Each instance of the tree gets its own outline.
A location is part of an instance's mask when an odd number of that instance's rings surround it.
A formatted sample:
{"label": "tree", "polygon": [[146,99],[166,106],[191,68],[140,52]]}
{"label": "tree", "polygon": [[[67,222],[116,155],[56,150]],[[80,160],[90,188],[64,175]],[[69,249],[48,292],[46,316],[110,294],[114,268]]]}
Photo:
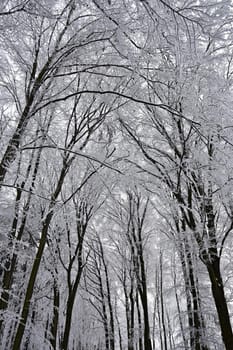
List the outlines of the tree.
{"label": "tree", "polygon": [[[81,87],[75,82],[79,81],[81,72],[88,75],[88,67],[77,69],[78,64],[82,65],[82,56],[86,54],[86,47],[94,48],[98,42],[103,50],[106,41],[107,43],[111,34],[105,36],[104,31],[98,32],[92,27],[96,24],[91,17],[79,14],[85,12],[85,6],[70,0],[65,5],[61,10],[58,16],[54,18],[47,18],[35,16],[30,16],[20,13],[20,27],[25,36],[24,46],[27,54],[24,60],[18,47],[11,36],[4,40],[3,58],[8,65],[12,59],[14,69],[9,72],[3,70],[1,73],[2,81],[2,89],[7,102],[10,100],[16,116],[10,138],[3,136],[6,140],[4,144],[4,152],[0,164],[0,182],[3,182],[11,164],[15,161],[24,135],[28,126],[39,113],[49,107],[60,101],[66,100],[80,94],[87,93],[92,90],[95,85],[94,78],[89,87],[88,81]],[[98,66],[91,53],[91,66]],[[100,84],[101,79],[95,79],[96,85]],[[79,62],[74,58],[79,56]]]}
{"label": "tree", "polygon": [[[53,189],[48,203],[43,211],[42,230],[37,252],[34,261],[29,279],[20,321],[18,327],[14,343],[13,348],[19,348],[23,335],[28,316],[30,303],[33,294],[33,290],[40,264],[42,258],[48,235],[50,223],[51,223],[58,198],[61,194],[65,179],[74,160],[76,154],[73,150],[77,143],[79,151],[83,150],[87,143],[90,137],[101,124],[109,111],[105,109],[101,102],[99,108],[92,110],[93,105],[91,103],[86,112],[81,113],[80,119],[78,119],[77,107],[80,99],[74,98],[74,106],[67,124],[68,131],[70,129],[71,121],[75,120],[77,124],[72,136],[66,133],[65,142],[65,148],[61,148],[61,162],[60,171],[57,175],[57,180],[53,186]],[[65,202],[69,201],[79,189],[78,187],[66,198]],[[97,171],[95,169],[86,177],[88,178]],[[51,149],[55,148],[52,145]]]}
{"label": "tree", "polygon": [[[137,306],[139,327],[139,344],[142,331],[143,333],[143,344],[144,349],[152,349],[150,331],[149,309],[148,305],[147,286],[147,276],[145,256],[145,245],[148,238],[144,230],[145,223],[148,207],[148,199],[145,199],[137,188],[134,189],[126,191],[125,196],[126,196],[125,203],[116,200],[117,206],[108,213],[110,217],[116,225],[116,230],[119,230],[114,242],[117,249],[117,253],[122,261],[122,267],[115,266],[116,272],[122,285],[125,299],[125,306],[127,326],[128,345],[128,349],[133,349],[135,345],[135,311]],[[123,241],[121,242],[118,236],[121,231]],[[143,322],[141,319],[141,310],[142,308]]]}
{"label": "tree", "polygon": [[[152,79],[148,78],[148,96],[156,103],[160,101],[170,108],[174,108],[174,112],[162,113],[155,107],[147,105],[140,118],[143,127],[131,129],[129,124],[121,119],[121,124],[140,149],[148,165],[146,168],[139,163],[138,168],[153,176],[166,186],[175,205],[179,207],[179,220],[184,221],[188,228],[183,228],[187,234],[193,235],[199,250],[199,255],[207,269],[212,288],[212,292],[218,315],[224,344],[227,350],[232,347],[232,330],[220,270],[220,260],[225,240],[232,228],[231,215],[217,208],[217,202],[221,206],[221,200],[218,196],[216,190],[219,186],[214,173],[219,168],[223,144],[222,130],[229,125],[227,108],[223,106],[215,95],[221,91],[223,101],[230,107],[227,97],[229,93],[229,87],[227,82],[219,69],[219,63],[229,56],[227,50],[225,57],[219,57],[218,50],[225,48],[228,42],[228,33],[223,41],[216,45],[216,52],[214,49],[210,37],[212,38],[212,32],[208,29],[207,39],[203,31],[203,27],[209,28],[205,17],[193,20],[194,8],[187,9],[185,16],[177,10],[168,6],[164,3],[169,9],[168,13],[172,14],[175,18],[178,33],[177,42],[177,50],[173,48],[169,39],[169,35],[174,36],[172,29],[167,29],[169,33],[165,37],[167,44],[167,49],[163,51],[164,56],[156,75],[160,85],[164,81],[162,69],[167,70],[170,74],[170,81],[161,89],[150,83]],[[213,3],[214,27],[217,33],[223,36],[229,29],[226,22],[223,30],[217,19],[216,14],[224,9]],[[220,236],[216,220],[222,216],[221,221],[228,220],[228,228],[222,230],[222,234]],[[191,41],[196,42],[196,47],[199,51],[199,57],[203,58],[202,65],[198,64],[196,51],[192,52]],[[190,22],[199,33],[202,43],[197,44]],[[158,15],[154,8],[145,3],[154,19]],[[206,84],[202,84],[203,74],[203,69],[208,69],[209,73],[204,78]],[[218,118],[219,114],[223,116],[220,125]],[[188,53],[187,44],[191,49],[192,54]],[[187,25],[188,31],[184,30],[183,24]],[[213,101],[219,101],[218,108]],[[208,60],[203,56],[207,53]],[[211,60],[211,68],[208,59]]]}
{"label": "tree", "polygon": [[[75,212],[76,236],[77,234],[76,244],[74,244],[75,239],[73,236],[73,228],[71,224],[72,220],[68,220],[69,216],[66,212],[64,220],[66,228],[67,242],[69,248],[68,255],[68,264],[65,263],[62,256],[65,253],[61,253],[59,245],[58,244],[59,256],[60,261],[66,272],[67,276],[66,275],[67,283],[68,293],[66,305],[65,320],[64,330],[61,342],[61,346],[64,350],[68,349],[69,343],[69,337],[71,329],[72,314],[78,289],[85,264],[85,261],[83,261],[84,239],[87,229],[90,220],[92,215],[92,210],[94,205],[87,202],[85,198],[78,198],[76,193],[76,195],[73,199],[74,208]],[[77,267],[74,266],[77,264]]]}
{"label": "tree", "polygon": [[232,5],[230,0],[176,1],[122,0],[58,0],[3,0],[0,5],[1,78],[0,141],[0,219],[1,257],[0,334],[2,347],[11,349],[43,347],[47,349],[109,349],[167,350],[182,347],[193,350],[231,349],[233,341],[231,321],[231,243],[229,238],[233,228],[232,191],[232,116]]}
{"label": "tree", "polygon": [[[232,331],[230,321],[229,313],[225,296],[220,268],[220,260],[226,238],[232,228],[232,223],[231,216],[221,210],[217,210],[217,203],[221,203],[221,199],[217,197],[214,188],[219,188],[213,175],[213,170],[219,164],[222,145],[219,136],[218,125],[212,131],[201,128],[194,122],[185,121],[182,117],[183,113],[183,104],[179,103],[180,112],[180,116],[171,115],[166,120],[162,120],[156,111],[149,110],[149,114],[151,119],[150,128],[157,134],[159,139],[166,144],[167,150],[159,148],[146,142],[137,136],[131,128],[125,122],[121,121],[122,124],[142,152],[148,163],[154,167],[157,173],[154,176],[165,184],[171,193],[171,198],[175,201],[179,208],[179,220],[183,223],[183,227],[177,229],[193,235],[198,246],[200,258],[207,268],[211,284],[213,296],[218,314],[223,340],[227,350],[231,348],[232,338]],[[216,221],[217,215],[223,216],[222,220],[227,217],[229,227],[223,231],[222,235],[219,235]],[[202,159],[198,158],[199,151],[205,156]],[[162,164],[160,160],[161,156],[165,160]],[[187,250],[185,254],[189,254]]]}
{"label": "tree", "polygon": [[115,350],[115,321],[113,311],[113,305],[112,301],[110,280],[109,273],[108,263],[106,259],[104,254],[103,245],[98,235],[94,235],[97,237],[91,239],[90,246],[90,255],[88,260],[87,268],[85,276],[85,288],[89,295],[89,300],[94,309],[95,309],[103,324],[105,340],[105,348],[109,350]]}

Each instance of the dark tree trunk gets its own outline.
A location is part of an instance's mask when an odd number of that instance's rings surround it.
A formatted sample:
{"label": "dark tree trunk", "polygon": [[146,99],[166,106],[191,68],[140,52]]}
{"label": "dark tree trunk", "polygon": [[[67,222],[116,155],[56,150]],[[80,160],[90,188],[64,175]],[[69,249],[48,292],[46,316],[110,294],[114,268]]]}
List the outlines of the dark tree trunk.
{"label": "dark tree trunk", "polygon": [[[15,238],[17,241],[21,241],[25,230],[31,199],[32,194],[29,193],[27,200],[23,208],[23,213],[20,226],[17,233],[17,226],[19,225],[18,220],[18,207],[21,200],[22,194],[24,188],[31,171],[34,156],[33,152],[27,169],[26,176],[20,187],[17,188],[15,210],[15,216],[12,225],[10,236],[10,240]],[[17,254],[13,253],[12,257],[7,258],[3,276],[2,289],[0,300],[0,311],[5,312],[3,311],[7,309],[9,300],[9,292],[12,286],[14,273],[16,268],[17,262]],[[35,183],[38,172],[41,153],[41,148],[36,157],[35,165],[33,170],[31,183],[30,190],[34,188]],[[2,332],[3,320],[0,320],[0,337]],[[10,247],[13,243],[10,241]]]}
{"label": "dark tree trunk", "polygon": [[195,273],[193,263],[193,261],[190,250],[186,254],[188,271],[189,287],[191,296],[192,304],[192,315],[193,329],[191,341],[191,349],[198,350],[208,350],[207,346],[203,344],[203,339],[202,339],[205,332],[205,326],[202,314],[201,307],[200,299],[197,280],[195,277]]}
{"label": "dark tree trunk", "polygon": [[115,331],[114,316],[112,302],[111,296],[111,292],[109,276],[107,264],[105,260],[104,252],[101,240],[99,240],[99,243],[102,260],[104,268],[105,276],[106,280],[107,294],[107,300],[109,312],[109,324],[110,332],[109,330],[110,336],[109,342],[110,348],[110,350],[114,350],[115,348]]}
{"label": "dark tree trunk", "polygon": [[131,276],[131,283],[130,290],[129,294],[127,288],[126,283],[127,283],[125,279],[123,282],[123,286],[125,298],[125,306],[126,318],[127,334],[128,346],[128,350],[134,350],[134,306],[135,302],[134,297],[134,291],[133,280]]}
{"label": "dark tree trunk", "polygon": [[52,218],[52,211],[50,211],[44,223],[44,224],[41,237],[40,242],[36,256],[33,264],[31,273],[28,284],[24,301],[24,303],[19,323],[15,337],[14,343],[12,349],[13,350],[19,350],[20,348],[26,325],[30,308],[31,299],[33,294],[33,291],[37,275],[42,257],[44,249],[46,243],[47,235],[48,228]]}
{"label": "dark tree trunk", "polygon": [[105,344],[106,350],[109,350],[109,343],[110,345],[109,338],[109,333],[108,324],[107,315],[106,306],[104,302],[104,300],[102,300],[103,304],[102,304],[103,320],[104,329],[105,339]]}
{"label": "dark tree trunk", "polygon": [[141,290],[140,292],[140,296],[143,310],[144,322],[144,350],[152,350],[152,347],[150,337],[150,332],[149,319],[148,310],[147,295],[147,291],[143,288],[142,292]]}
{"label": "dark tree trunk", "polygon": [[163,337],[164,350],[168,350],[167,341],[167,332],[165,320],[164,302],[163,297],[163,263],[162,252],[160,252],[159,269],[160,273],[159,274],[160,283],[159,284],[160,300],[161,310],[161,321],[162,325]]}
{"label": "dark tree trunk", "polygon": [[140,227],[138,231],[139,241],[138,253],[139,257],[139,262],[141,274],[139,290],[140,297],[143,310],[144,322],[144,350],[152,350],[152,346],[150,336],[150,328],[149,317],[148,308],[147,289],[146,272],[143,253],[142,240],[141,233],[141,229]]}
{"label": "dark tree trunk", "polygon": [[226,350],[233,350],[233,336],[231,323],[226,300],[224,292],[223,284],[220,269],[220,258],[216,258],[212,263],[207,264],[207,268],[209,276],[211,282],[212,292],[216,307],[218,315],[221,331],[222,339],[225,345]]}
{"label": "dark tree trunk", "polygon": [[67,350],[69,345],[69,337],[71,328],[71,324],[73,309],[74,303],[78,288],[80,280],[82,273],[82,266],[79,266],[79,270],[78,270],[76,278],[74,283],[73,286],[69,286],[69,294],[67,302],[66,310],[66,314],[65,327],[62,342],[62,350]]}
{"label": "dark tree trunk", "polygon": [[34,96],[32,95],[29,100],[28,103],[23,112],[16,129],[12,137],[9,142],[6,150],[0,163],[0,190],[1,188],[1,182],[3,182],[9,166],[13,163],[16,158],[21,138],[28,123],[29,117],[30,119],[29,113],[31,106],[33,102]]}
{"label": "dark tree trunk", "polygon": [[59,179],[55,190],[51,197],[50,205],[49,210],[43,224],[41,236],[38,248],[33,264],[31,272],[29,279],[22,309],[19,322],[14,341],[13,345],[12,350],[19,350],[20,348],[26,325],[28,318],[32,296],[37,276],[42,258],[44,250],[47,240],[48,231],[53,215],[53,211],[56,200],[61,191],[62,187],[68,168],[68,164],[64,161],[64,165],[61,171]]}
{"label": "dark tree trunk", "polygon": [[[191,246],[185,234],[186,230],[186,226],[185,217],[181,221],[181,230],[178,223],[176,219],[176,225],[177,231],[179,235],[183,232],[183,236],[178,236],[179,244],[178,242],[180,261],[181,259],[182,270],[184,278],[187,302],[188,319],[190,334],[190,348],[193,350],[208,350],[208,347],[204,344],[205,328],[205,324],[202,312],[201,306],[201,302],[199,292],[198,280],[196,276],[194,265],[194,254],[192,250]],[[195,231],[195,223],[191,228]]]}
{"label": "dark tree trunk", "polygon": [[57,336],[58,325],[59,319],[59,314],[60,296],[59,290],[57,284],[57,283],[58,282],[54,281],[54,285],[53,290],[54,294],[53,307],[53,317],[51,327],[51,339],[50,341],[53,349],[56,350]]}
{"label": "dark tree trunk", "polygon": [[129,350],[133,350],[134,348],[134,302],[135,304],[134,295],[134,289],[133,280],[131,280],[131,287],[129,295],[130,303],[130,317],[129,334],[128,340],[129,342]]}
{"label": "dark tree trunk", "polygon": [[66,316],[65,327],[62,341],[62,345],[61,349],[63,350],[67,350],[69,345],[69,339],[70,331],[71,327],[72,313],[75,297],[75,296],[71,291],[71,293],[68,298],[67,302],[66,311]]}
{"label": "dark tree trunk", "polygon": [[138,298],[138,294],[136,298],[137,313],[138,319],[139,335],[139,350],[143,350],[143,346],[142,333],[142,323],[141,314],[139,302]]}

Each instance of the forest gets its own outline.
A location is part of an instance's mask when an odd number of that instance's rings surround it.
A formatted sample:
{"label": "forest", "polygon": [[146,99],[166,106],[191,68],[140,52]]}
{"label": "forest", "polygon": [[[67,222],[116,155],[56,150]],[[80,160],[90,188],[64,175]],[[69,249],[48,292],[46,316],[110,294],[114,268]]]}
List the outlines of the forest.
{"label": "forest", "polygon": [[233,350],[233,342],[233,130],[233,0],[0,0],[0,318],[0,350]]}

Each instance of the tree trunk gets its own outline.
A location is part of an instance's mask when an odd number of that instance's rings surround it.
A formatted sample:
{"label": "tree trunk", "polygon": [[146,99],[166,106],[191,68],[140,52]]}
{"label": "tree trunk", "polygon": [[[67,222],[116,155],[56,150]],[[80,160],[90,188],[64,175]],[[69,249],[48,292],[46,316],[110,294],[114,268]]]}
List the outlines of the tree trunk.
{"label": "tree trunk", "polygon": [[36,279],[42,258],[44,250],[47,240],[48,231],[53,215],[53,211],[55,204],[57,198],[61,191],[64,180],[69,167],[70,163],[66,163],[67,159],[63,159],[63,167],[60,174],[55,191],[51,196],[50,204],[48,210],[46,217],[43,222],[42,232],[37,252],[33,264],[26,291],[24,302],[14,342],[12,350],[19,350],[20,348],[25,329],[28,317],[34,287]]}
{"label": "tree trunk", "polygon": [[47,233],[49,225],[53,215],[52,211],[50,211],[46,218],[46,219],[43,226],[40,242],[36,256],[33,265],[26,292],[24,303],[19,323],[15,337],[14,343],[12,349],[13,350],[19,350],[20,348],[25,329],[28,317],[30,306],[30,304],[36,279],[39,268],[47,238]]}
{"label": "tree trunk", "polygon": [[127,332],[128,350],[134,350],[134,302],[135,304],[134,297],[134,293],[133,280],[131,277],[131,283],[130,290],[129,294],[128,292],[126,284],[127,283],[125,279],[123,282],[123,287],[125,299],[125,304],[126,320]]}
{"label": "tree trunk", "polygon": [[[15,216],[13,221],[11,230],[10,239],[14,239],[16,237],[16,241],[21,241],[25,230],[29,210],[31,201],[32,193],[30,192],[26,201],[23,207],[23,212],[20,226],[17,233],[18,219],[18,208],[26,182],[29,177],[32,166],[34,156],[33,152],[27,169],[26,176],[20,187],[17,188],[15,210]],[[17,253],[13,253],[13,255],[11,258],[7,258],[3,276],[2,289],[0,300],[0,310],[3,314],[6,309],[7,309],[9,300],[10,293],[9,293],[12,286],[13,280],[13,276],[16,268],[17,262]],[[35,165],[33,170],[31,183],[30,187],[30,191],[33,190],[38,172],[41,153],[41,149],[40,148],[36,158]],[[3,318],[0,322],[0,338],[2,332]],[[13,244],[10,242],[11,246]]]}
{"label": "tree trunk", "polygon": [[57,336],[58,325],[59,319],[59,311],[60,299],[60,295],[57,283],[57,281],[54,281],[54,286],[53,291],[54,291],[53,310],[53,318],[51,328],[51,339],[50,341],[53,349],[56,350]]}
{"label": "tree trunk", "polygon": [[66,310],[66,314],[65,327],[62,341],[62,345],[61,349],[63,350],[67,350],[68,349],[69,341],[70,329],[71,327],[72,313],[75,297],[74,293],[72,291],[68,298],[67,303]]}
{"label": "tree trunk", "polygon": [[174,270],[174,283],[175,295],[177,308],[179,320],[180,325],[180,329],[183,341],[183,346],[184,350],[188,350],[188,342],[185,335],[184,327],[181,315],[181,310],[180,303],[177,291],[177,285],[176,276],[175,267]]}
{"label": "tree trunk", "polygon": [[142,305],[144,320],[144,350],[152,350],[152,347],[150,337],[150,330],[149,321],[148,308],[147,297],[147,293],[144,288],[142,289],[144,290],[140,291],[140,296]]}
{"label": "tree trunk", "polygon": [[159,288],[159,292],[161,311],[161,321],[162,325],[163,337],[164,350],[168,350],[167,339],[167,332],[165,320],[164,302],[163,297],[163,259],[162,252],[160,252],[159,267]]}
{"label": "tree trunk", "polygon": [[[137,312],[138,320],[139,336],[138,335],[139,341],[139,345],[138,349],[141,350],[143,350],[142,332],[142,323],[141,314],[139,302],[138,298],[138,294],[137,293],[136,300]],[[134,350],[134,348],[132,349]]]}
{"label": "tree trunk", "polygon": [[73,310],[74,303],[78,288],[82,272],[82,267],[79,267],[75,281],[73,286],[69,286],[69,294],[67,302],[66,313],[65,327],[63,336],[62,345],[62,350],[67,350],[69,345],[69,338],[71,327],[72,314]]}
{"label": "tree trunk", "polygon": [[111,292],[109,276],[107,264],[105,260],[103,248],[101,241],[99,240],[101,255],[103,263],[106,280],[107,294],[107,299],[109,311],[109,315],[110,321],[109,320],[110,326],[110,341],[109,339],[110,350],[114,350],[115,348],[115,332],[114,317],[112,303],[111,296]]}
{"label": "tree trunk", "polygon": [[16,129],[8,144],[7,148],[0,163],[0,190],[1,188],[1,182],[3,182],[5,178],[5,176],[8,170],[9,165],[11,165],[14,161],[16,159],[17,153],[22,136],[27,125],[30,117],[29,118],[29,113],[34,97],[32,94],[23,112]]}
{"label": "tree trunk", "polygon": [[209,276],[211,282],[212,292],[216,307],[218,315],[221,331],[222,339],[225,345],[226,350],[233,350],[233,337],[232,328],[229,315],[228,308],[224,292],[223,284],[220,269],[220,258],[216,258],[212,263],[207,264],[207,268]]}
{"label": "tree trunk", "polygon": [[[179,246],[179,255],[182,267],[182,270],[184,278],[186,295],[187,303],[188,319],[190,334],[190,348],[193,350],[208,350],[208,347],[204,344],[205,330],[205,325],[201,308],[201,302],[199,292],[198,280],[197,280],[195,271],[192,250],[191,246],[184,233],[183,237],[177,237],[180,241]],[[182,223],[182,232],[185,232],[186,229],[186,225],[183,218]],[[178,227],[178,233],[180,233]]]}
{"label": "tree trunk", "polygon": [[150,330],[149,317],[148,310],[147,289],[146,274],[145,267],[143,254],[143,250],[141,244],[142,240],[141,236],[139,236],[140,240],[139,252],[139,259],[141,274],[141,281],[139,288],[139,292],[142,306],[143,310],[144,322],[144,350],[152,350],[152,346],[150,336]]}

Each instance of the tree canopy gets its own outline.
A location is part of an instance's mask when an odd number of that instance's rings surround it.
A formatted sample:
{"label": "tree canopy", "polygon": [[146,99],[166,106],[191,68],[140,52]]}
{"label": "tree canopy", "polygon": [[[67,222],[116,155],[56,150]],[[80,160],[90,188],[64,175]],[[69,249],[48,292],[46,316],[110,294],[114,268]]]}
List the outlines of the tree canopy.
{"label": "tree canopy", "polygon": [[232,284],[233,176],[233,126],[232,122],[233,94],[233,6],[231,0],[175,0],[2,0],[0,6],[0,211],[1,256],[0,261],[0,343],[3,350],[45,350],[208,350],[233,349],[232,317]]}

